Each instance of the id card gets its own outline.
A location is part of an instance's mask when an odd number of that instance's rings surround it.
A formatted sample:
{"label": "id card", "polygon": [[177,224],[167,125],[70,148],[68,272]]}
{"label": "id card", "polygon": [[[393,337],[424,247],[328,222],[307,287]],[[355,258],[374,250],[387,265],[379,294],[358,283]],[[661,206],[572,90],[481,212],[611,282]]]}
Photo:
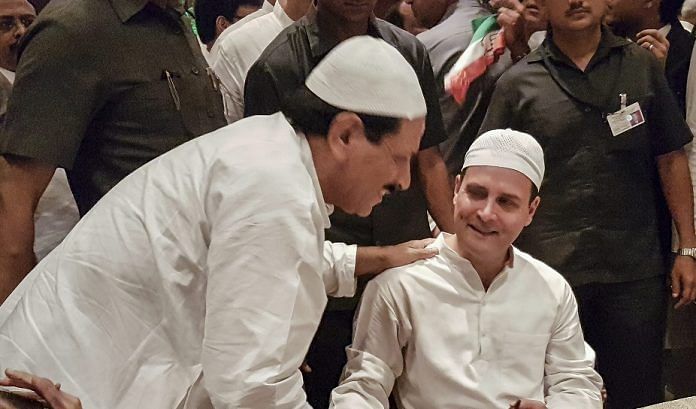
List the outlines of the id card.
{"label": "id card", "polygon": [[636,102],[624,108],[623,108],[616,112],[607,116],[607,120],[611,129],[613,137],[619,135],[646,122],[645,121],[642,111],[638,102]]}

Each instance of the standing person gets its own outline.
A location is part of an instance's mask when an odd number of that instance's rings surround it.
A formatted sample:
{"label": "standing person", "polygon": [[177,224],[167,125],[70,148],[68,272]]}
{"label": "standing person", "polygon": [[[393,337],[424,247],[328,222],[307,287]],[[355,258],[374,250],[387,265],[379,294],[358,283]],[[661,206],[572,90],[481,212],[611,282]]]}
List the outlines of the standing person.
{"label": "standing person", "polygon": [[206,46],[209,52],[218,38],[226,29],[260,9],[262,5],[262,0],[196,0],[194,7],[194,11],[197,31],[201,40]]}
{"label": "standing person", "polygon": [[172,408],[200,409],[207,398],[215,408],[242,408],[309,409],[302,386],[300,366],[321,317],[328,295],[351,295],[355,290],[355,277],[338,274],[323,259],[324,231],[332,204],[349,213],[365,215],[390,192],[407,188],[410,183],[410,160],[416,155],[425,124],[426,105],[413,69],[397,51],[383,41],[361,36],[342,43],[318,65],[294,97],[298,104],[274,115],[249,118],[191,141],[144,165],[117,185],[89,212],[61,245],[37,266],[0,308],[0,365],[46,376],[83,401],[85,407],[97,409]]}
{"label": "standing person", "polygon": [[489,131],[473,142],[467,153],[455,187],[455,234],[442,233],[433,245],[440,250],[436,257],[385,272],[368,284],[356,319],[353,343],[347,350],[348,360],[340,385],[332,392],[331,409],[386,409],[392,390],[400,409],[486,408],[508,409],[512,407],[563,409],[601,409],[602,403],[600,395],[601,379],[593,368],[594,361],[586,349],[572,290],[561,274],[511,245],[520,232],[531,223],[540,202],[539,190],[544,174],[543,150],[532,136],[507,129]]}
{"label": "standing person", "polygon": [[218,45],[216,54],[212,64],[213,69],[220,80],[222,94],[225,101],[225,115],[229,124],[244,118],[244,85],[249,70],[272,40],[287,27],[300,18],[305,15],[311,4],[311,0],[278,0],[273,8],[273,12],[252,21],[239,29],[232,35],[226,36]]}
{"label": "standing person", "polygon": [[[35,231],[33,249],[38,260],[44,257],[60,243],[77,221],[79,217],[75,201],[70,190],[64,169],[57,169],[38,203],[34,216]],[[7,106],[12,90],[17,66],[19,45],[37,16],[33,5],[25,0],[1,0],[0,5],[0,124],[4,123]]]}
{"label": "standing person", "polygon": [[[538,209],[534,223],[525,230],[517,241],[518,246],[564,274],[574,288],[587,341],[597,352],[598,369],[605,381],[611,409],[642,407],[663,400],[663,389],[661,379],[663,339],[665,330],[668,260],[669,250],[665,236],[669,231],[668,206],[676,225],[681,245],[685,248],[695,248],[692,192],[687,160],[683,147],[692,137],[665,79],[661,65],[643,48],[613,34],[600,24],[607,6],[603,0],[547,0],[545,5],[551,30],[542,45],[503,75],[497,84],[481,131],[509,127],[534,135],[544,149],[547,169],[544,183],[545,204]],[[688,255],[677,256],[671,275],[673,296],[680,308],[696,298],[696,262]]]}
{"label": "standing person", "polygon": [[492,9],[485,6],[477,0],[407,0],[420,24],[430,29],[418,35],[418,39],[426,46],[432,65],[444,122],[447,133],[447,140],[440,145],[449,173],[453,178],[460,171],[465,153],[477,134],[488,106],[495,82],[505,70],[529,52],[526,42],[526,38],[522,35],[515,37],[514,25],[523,26],[519,13],[512,20],[508,14],[513,14],[516,5],[521,11],[522,7],[517,1],[494,1],[496,5],[503,3],[509,7],[508,12],[502,12],[498,22],[507,29],[506,45],[512,53],[505,53],[499,61],[489,66],[485,73],[470,85],[464,102],[460,104],[444,89],[445,77],[469,45],[473,36],[473,20],[492,15]]}
{"label": "standing person", "polygon": [[[678,18],[684,2],[683,0],[665,0],[646,2],[633,2],[621,0],[610,0],[606,21],[616,34],[628,37],[649,51],[665,65],[665,76],[679,106],[679,111],[685,119],[692,132],[696,131],[696,65],[695,40],[692,34],[684,28]],[[678,310],[670,310],[668,316],[668,355],[666,380],[669,390],[677,397],[686,397],[696,394],[696,308],[693,304]],[[686,150],[688,156],[694,197],[696,196],[696,155],[695,146],[692,140]],[[679,247],[679,242],[672,244],[673,249]]]}
{"label": "standing person", "polygon": [[57,167],[65,168],[80,214],[84,215],[99,199],[125,176],[148,161],[178,145],[225,124],[221,99],[206,72],[207,65],[193,32],[182,18],[183,10],[171,8],[164,0],[77,0],[72,2],[49,4],[27,34],[19,50],[20,58],[15,85],[0,143],[0,236],[0,302],[8,295],[36,262],[32,249],[34,230],[33,215],[38,201]]}
{"label": "standing person", "polygon": [[[318,64],[330,50],[342,41],[357,35],[368,35],[383,39],[397,49],[415,69],[428,106],[426,129],[414,166],[417,172],[412,188],[388,198],[367,219],[336,212],[331,216],[332,227],[327,233],[327,239],[337,242],[367,246],[383,246],[431,236],[427,215],[428,210],[442,230],[450,231],[452,222],[452,193],[445,166],[437,146],[445,137],[432,71],[425,48],[413,35],[372,16],[375,0],[357,3],[350,0],[320,0],[309,13],[279,34],[267,47],[248,72],[244,90],[244,116],[272,113],[297,103],[290,96],[300,87],[312,68]],[[348,300],[331,300],[307,358],[312,371],[304,376],[310,404],[317,409],[327,407],[331,390],[337,385],[345,359],[344,347],[350,343],[353,317],[358,297]]]}

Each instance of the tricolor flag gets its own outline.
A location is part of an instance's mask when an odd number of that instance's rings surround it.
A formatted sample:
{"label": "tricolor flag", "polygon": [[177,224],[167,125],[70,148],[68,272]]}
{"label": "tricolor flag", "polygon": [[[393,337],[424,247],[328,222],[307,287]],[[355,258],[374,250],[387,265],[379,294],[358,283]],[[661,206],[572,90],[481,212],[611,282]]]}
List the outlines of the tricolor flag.
{"label": "tricolor flag", "polygon": [[474,33],[471,42],[444,79],[445,90],[452,95],[456,102],[460,104],[464,101],[466,94],[471,83],[485,72],[488,66],[494,63],[498,57],[504,52],[505,48],[503,29],[498,26],[496,14],[476,19],[472,22]]}

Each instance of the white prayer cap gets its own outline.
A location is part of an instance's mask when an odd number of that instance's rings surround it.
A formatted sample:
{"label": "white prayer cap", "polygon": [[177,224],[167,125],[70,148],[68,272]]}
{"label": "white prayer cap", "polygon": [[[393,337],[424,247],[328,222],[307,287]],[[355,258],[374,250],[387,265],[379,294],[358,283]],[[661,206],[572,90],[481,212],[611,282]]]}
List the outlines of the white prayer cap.
{"label": "white prayer cap", "polygon": [[325,102],[337,108],[358,113],[409,119],[424,117],[427,111],[419,81],[412,67],[394,47],[382,40],[367,36],[356,36],[342,42],[333,49],[310,73],[305,84],[310,91]]}
{"label": "white prayer cap", "polygon": [[544,174],[545,168],[543,151],[540,145],[531,135],[509,129],[499,129],[486,132],[477,138],[466,153],[462,169],[471,166],[493,166],[515,170],[527,176],[537,188],[540,189]]}

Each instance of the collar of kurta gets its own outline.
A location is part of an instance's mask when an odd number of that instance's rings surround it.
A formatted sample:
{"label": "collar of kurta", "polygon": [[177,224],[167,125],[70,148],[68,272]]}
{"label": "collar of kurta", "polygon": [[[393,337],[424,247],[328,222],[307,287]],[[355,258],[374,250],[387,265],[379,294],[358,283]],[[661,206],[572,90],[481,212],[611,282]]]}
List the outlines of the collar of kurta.
{"label": "collar of kurta", "polygon": [[[154,7],[160,7],[148,0],[110,0],[111,5],[118,16],[122,23],[126,23],[134,16],[148,7],[150,4]],[[172,12],[176,12],[179,16],[183,15],[184,11],[183,7],[179,5],[175,8],[171,8],[168,6],[167,10],[171,10]]]}
{"label": "collar of kurta", "polygon": [[[311,8],[307,15],[300,20],[302,24],[306,27],[306,31],[309,42],[311,52],[313,57],[318,58],[322,58],[341,41],[321,31],[317,19],[317,11],[316,6]],[[368,21],[368,29],[366,34],[379,39],[384,39],[384,35],[382,34],[378,25],[376,17],[373,14]]]}
{"label": "collar of kurta", "polygon": [[[548,30],[546,38],[542,44],[528,56],[528,62],[538,62],[547,57],[551,60],[564,63],[574,67],[575,66],[569,58],[557,47],[553,41],[553,35],[552,30]],[[615,35],[606,27],[602,26],[602,32],[600,42],[596,52],[587,68],[590,68],[597,61],[601,60],[610,54],[611,50],[623,47],[630,43],[627,39]]]}

